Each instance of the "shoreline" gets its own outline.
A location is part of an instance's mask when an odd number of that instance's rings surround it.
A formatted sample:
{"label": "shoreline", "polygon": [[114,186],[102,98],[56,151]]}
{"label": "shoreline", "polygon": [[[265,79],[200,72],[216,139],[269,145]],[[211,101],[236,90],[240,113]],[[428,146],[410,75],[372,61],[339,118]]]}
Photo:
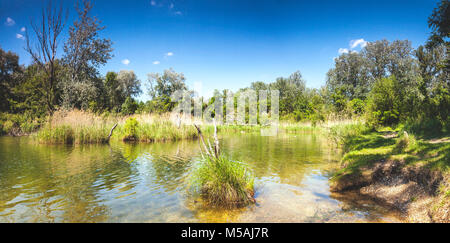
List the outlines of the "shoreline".
{"label": "shoreline", "polygon": [[[334,174],[330,181],[330,190],[334,192],[355,192],[361,195],[369,197],[378,202],[401,212],[408,222],[441,222],[446,223],[450,222],[450,179],[448,154],[450,150],[450,144],[447,139],[441,139],[439,143],[421,140],[412,142],[410,139],[391,133],[385,136],[378,132],[367,135],[352,136],[346,140],[347,144],[357,141],[357,144],[350,145],[341,162],[341,169]],[[408,141],[402,149],[398,149],[403,141]]]}

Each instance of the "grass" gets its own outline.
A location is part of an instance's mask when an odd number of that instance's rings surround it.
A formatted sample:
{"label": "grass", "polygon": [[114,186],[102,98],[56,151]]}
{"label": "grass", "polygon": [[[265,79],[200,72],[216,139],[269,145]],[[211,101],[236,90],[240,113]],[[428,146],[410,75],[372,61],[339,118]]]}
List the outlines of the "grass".
{"label": "grass", "polygon": [[42,143],[55,144],[76,144],[99,143],[104,143],[108,141],[108,136],[111,128],[114,124],[114,117],[102,117],[91,113],[75,110],[70,111],[57,111],[50,117],[48,117],[47,121],[42,128],[37,131],[34,135],[37,140]]}
{"label": "grass", "polygon": [[[177,124],[168,114],[164,115],[135,115],[131,117],[116,116],[114,115],[103,116],[92,113],[76,110],[69,111],[58,111],[48,118],[44,126],[34,134],[35,138],[41,143],[56,144],[78,144],[101,143],[106,143],[110,140],[123,141],[157,142],[178,140],[185,139],[193,139],[198,138],[195,129],[190,125]],[[109,140],[109,135],[112,128],[116,123],[118,125],[113,132]],[[209,133],[210,129],[205,131]]]}
{"label": "grass", "polygon": [[152,142],[156,142],[175,141],[185,139],[193,139],[197,138],[196,129],[189,125],[182,125],[178,127],[169,121],[164,121],[158,120],[150,122],[143,123],[141,122],[136,124],[136,126],[133,130],[133,132],[130,132],[130,129],[125,126],[127,125],[119,125],[117,129],[114,132],[112,139],[126,141]]}
{"label": "grass", "polygon": [[212,147],[208,140],[208,146],[206,143],[201,130],[197,125],[196,127],[205,154],[202,153],[203,160],[194,169],[190,178],[191,186],[189,187],[194,194],[199,194],[203,202],[210,206],[230,208],[241,207],[255,202],[254,197],[254,176],[245,164],[232,160],[220,153],[219,141],[217,135],[217,128],[214,122],[214,139]]}
{"label": "grass", "polygon": [[254,177],[246,165],[236,161],[233,161],[223,155],[218,158],[207,157],[199,163],[199,165],[195,168],[191,177],[191,189],[200,194],[204,202],[209,205],[229,208],[245,206],[253,202],[254,190]]}
{"label": "grass", "polygon": [[399,132],[400,136],[388,136],[395,134],[393,130],[388,128],[381,129],[377,132],[367,128],[349,126],[345,128],[335,128],[331,135],[336,137],[333,139],[340,144],[345,153],[342,159],[343,168],[336,173],[333,180],[339,179],[343,174],[361,174],[364,170],[364,168],[376,162],[384,160],[392,160],[403,161],[405,166],[420,165],[433,170],[438,170],[444,173],[449,173],[450,169],[450,143],[446,142],[440,143],[431,143],[427,140],[423,139],[418,139],[412,134]]}

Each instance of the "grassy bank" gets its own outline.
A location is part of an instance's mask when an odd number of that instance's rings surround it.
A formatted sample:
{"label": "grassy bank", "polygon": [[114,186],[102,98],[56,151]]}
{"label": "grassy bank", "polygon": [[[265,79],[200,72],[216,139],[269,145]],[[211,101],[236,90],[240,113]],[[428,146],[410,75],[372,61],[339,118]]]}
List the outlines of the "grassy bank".
{"label": "grassy bank", "polygon": [[388,127],[377,131],[372,130],[362,125],[354,125],[332,128],[330,134],[343,150],[344,154],[341,163],[341,169],[336,172],[331,181],[331,189],[335,191],[358,190],[362,193],[389,204],[403,211],[411,221],[431,221],[446,222],[450,221],[449,211],[450,207],[450,141],[448,137],[443,136],[432,139],[417,138],[414,134],[407,133],[399,129],[394,131]]}

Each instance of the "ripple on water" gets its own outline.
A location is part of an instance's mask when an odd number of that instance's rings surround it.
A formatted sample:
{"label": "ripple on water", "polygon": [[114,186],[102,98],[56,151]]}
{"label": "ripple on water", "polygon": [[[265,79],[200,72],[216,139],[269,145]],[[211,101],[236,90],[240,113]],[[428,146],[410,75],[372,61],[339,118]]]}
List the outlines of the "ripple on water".
{"label": "ripple on water", "polygon": [[232,135],[221,138],[223,152],[235,160],[247,163],[254,171],[256,178],[255,195],[257,204],[239,209],[229,210],[206,207],[195,201],[187,195],[187,178],[191,169],[199,160],[199,150],[197,141],[186,141],[171,143],[149,144],[127,144],[64,146],[51,146],[20,142],[10,138],[0,138],[0,222],[352,222],[359,221],[363,222],[396,221],[398,217],[390,211],[366,199],[361,199],[355,195],[345,195],[329,193],[328,176],[339,159],[334,151],[330,150],[324,141],[312,134],[304,134],[263,137],[256,135],[247,134],[236,136]]}

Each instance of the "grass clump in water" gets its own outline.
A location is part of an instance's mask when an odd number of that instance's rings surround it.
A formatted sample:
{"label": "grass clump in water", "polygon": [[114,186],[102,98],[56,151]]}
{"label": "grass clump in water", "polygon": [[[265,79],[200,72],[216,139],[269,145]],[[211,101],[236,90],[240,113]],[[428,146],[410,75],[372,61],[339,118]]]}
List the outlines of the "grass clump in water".
{"label": "grass clump in water", "polygon": [[245,206],[254,202],[254,178],[246,165],[236,161],[233,161],[223,156],[219,156],[219,158],[215,158],[207,157],[196,167],[192,176],[193,184],[196,191],[200,193],[203,200],[208,204],[214,206],[220,206],[229,208]]}
{"label": "grass clump in water", "polygon": [[214,126],[214,146],[212,147],[209,143],[207,147],[201,131],[199,127],[196,126],[205,154],[202,153],[203,159],[199,165],[195,168],[191,177],[192,186],[191,189],[200,194],[203,201],[207,204],[211,206],[230,208],[241,207],[248,205],[255,202],[254,197],[254,176],[245,164],[232,160],[220,154],[219,141],[217,137],[217,128]]}

